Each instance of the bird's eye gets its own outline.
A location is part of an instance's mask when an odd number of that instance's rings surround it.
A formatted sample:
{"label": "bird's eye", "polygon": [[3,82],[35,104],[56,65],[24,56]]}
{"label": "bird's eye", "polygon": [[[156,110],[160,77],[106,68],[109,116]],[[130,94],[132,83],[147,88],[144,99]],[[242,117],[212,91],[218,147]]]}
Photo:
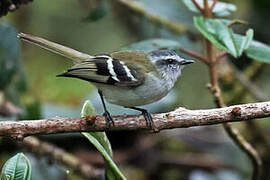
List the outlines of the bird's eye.
{"label": "bird's eye", "polygon": [[172,64],[176,61],[173,59],[167,59],[167,62],[170,64]]}

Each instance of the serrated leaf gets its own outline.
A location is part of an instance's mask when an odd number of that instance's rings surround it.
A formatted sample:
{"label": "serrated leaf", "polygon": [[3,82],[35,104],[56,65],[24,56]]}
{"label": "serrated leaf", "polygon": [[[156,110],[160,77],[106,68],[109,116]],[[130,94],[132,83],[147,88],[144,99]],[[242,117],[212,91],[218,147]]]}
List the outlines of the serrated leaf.
{"label": "serrated leaf", "polygon": [[4,165],[1,172],[1,180],[31,180],[32,176],[31,166],[30,162],[26,156],[22,153],[18,153],[7,161]]}
{"label": "serrated leaf", "polygon": [[156,38],[158,39],[151,39],[145,40],[131,44],[132,45],[123,48],[120,50],[137,50],[146,52],[150,52],[154,50],[167,49],[172,50],[176,50],[180,48],[181,46],[181,44],[179,42],[167,39],[160,39]]}
{"label": "serrated leaf", "polygon": [[[233,12],[237,10],[236,6],[232,4],[218,1],[215,6],[213,10],[213,15],[221,17],[228,16]],[[199,11],[193,3],[192,0],[183,0],[183,2],[187,7],[190,11],[197,13],[199,13]],[[196,0],[197,3],[202,7],[204,7],[204,3],[203,0]],[[210,6],[211,6],[213,2],[212,0],[208,0]]]}
{"label": "serrated leaf", "polygon": [[[109,141],[107,137],[105,132],[88,132],[90,133],[85,132],[81,134],[83,134],[97,149],[102,155],[104,157],[105,161],[105,171],[107,179],[111,180],[122,179],[122,180],[126,179],[112,159],[113,158],[113,154],[111,146]],[[95,110],[90,101],[86,101],[83,106],[81,114],[82,118],[83,117],[96,114]]]}
{"label": "serrated leaf", "polygon": [[194,17],[194,22],[195,26],[204,36],[206,38],[214,45],[219,48],[226,51],[236,58],[242,55],[243,51],[247,49],[249,46],[253,38],[253,30],[249,29],[246,36],[238,36],[238,34],[234,33],[228,26],[229,23],[234,21],[225,20],[221,19],[209,19],[202,17]]}

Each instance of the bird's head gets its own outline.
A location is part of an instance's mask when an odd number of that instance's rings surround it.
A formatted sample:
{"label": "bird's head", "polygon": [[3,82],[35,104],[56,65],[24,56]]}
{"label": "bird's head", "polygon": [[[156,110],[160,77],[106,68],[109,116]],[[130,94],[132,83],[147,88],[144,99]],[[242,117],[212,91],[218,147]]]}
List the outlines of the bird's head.
{"label": "bird's head", "polygon": [[156,66],[161,75],[165,77],[165,76],[170,78],[174,80],[178,80],[176,79],[181,75],[181,71],[184,66],[188,64],[190,64],[194,62],[193,60],[187,60],[180,57],[175,51],[169,50],[157,50],[149,53],[149,58],[153,65],[154,64]]}

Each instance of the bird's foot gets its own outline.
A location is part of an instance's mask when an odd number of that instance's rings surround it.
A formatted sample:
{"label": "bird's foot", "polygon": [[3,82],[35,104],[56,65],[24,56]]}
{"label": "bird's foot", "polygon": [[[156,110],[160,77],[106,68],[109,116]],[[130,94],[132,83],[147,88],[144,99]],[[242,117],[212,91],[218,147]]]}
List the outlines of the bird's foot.
{"label": "bird's foot", "polygon": [[146,122],[146,126],[150,127],[153,131],[154,132],[159,132],[159,130],[155,125],[152,118],[151,114],[145,109],[140,108],[136,107],[125,107],[128,108],[133,109],[141,112],[144,117]]}
{"label": "bird's foot", "polygon": [[103,115],[105,117],[106,123],[106,129],[110,129],[109,128],[114,126],[114,122],[109,112],[107,111],[105,111]]}
{"label": "bird's foot", "polygon": [[154,121],[153,123],[153,119],[150,113],[146,110],[143,110],[141,111],[143,116],[144,116],[146,123],[147,126],[151,128],[154,132],[159,132],[159,131],[155,126]]}

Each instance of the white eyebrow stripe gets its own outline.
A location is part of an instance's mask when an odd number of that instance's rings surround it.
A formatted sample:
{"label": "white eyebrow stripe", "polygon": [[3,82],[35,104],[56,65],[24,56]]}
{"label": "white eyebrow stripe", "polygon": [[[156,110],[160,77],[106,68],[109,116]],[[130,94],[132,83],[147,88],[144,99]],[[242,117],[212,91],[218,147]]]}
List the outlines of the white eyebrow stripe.
{"label": "white eyebrow stripe", "polygon": [[161,59],[176,59],[176,56],[160,56],[162,57],[158,57]]}
{"label": "white eyebrow stripe", "polygon": [[135,78],[134,77],[131,73],[129,68],[126,66],[124,62],[120,61],[120,62],[123,66],[123,68],[124,68],[126,72],[128,77],[130,77],[132,81],[139,81]]}
{"label": "white eyebrow stripe", "polygon": [[107,67],[109,71],[109,72],[114,80],[118,81],[119,82],[121,81],[118,79],[116,74],[114,70],[112,61],[113,61],[111,57],[108,57],[107,63]]}

